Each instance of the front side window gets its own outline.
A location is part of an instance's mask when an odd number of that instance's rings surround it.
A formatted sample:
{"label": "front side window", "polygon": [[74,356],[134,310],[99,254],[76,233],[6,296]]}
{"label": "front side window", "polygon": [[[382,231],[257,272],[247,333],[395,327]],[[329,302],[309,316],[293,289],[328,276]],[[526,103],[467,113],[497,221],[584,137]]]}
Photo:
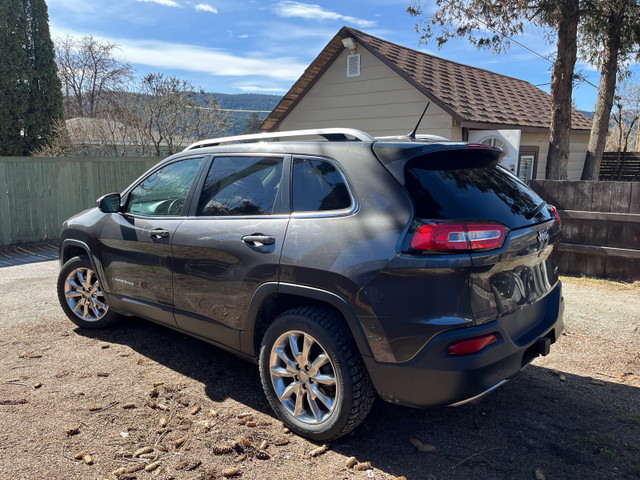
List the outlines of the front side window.
{"label": "front side window", "polygon": [[334,165],[326,161],[315,159],[295,158],[293,168],[293,211],[300,212],[334,210],[341,210],[351,207],[351,199],[344,178]]}
{"label": "front side window", "polygon": [[201,216],[230,216],[253,215],[270,215],[273,211],[282,176],[283,157],[252,157],[230,156],[215,158],[207,175],[201,196],[199,200],[196,215]]}
{"label": "front side window", "polygon": [[152,173],[132,190],[129,194],[125,211],[129,213],[148,216],[176,216],[180,215],[191,186],[204,158],[199,157],[184,160],[169,164]]}

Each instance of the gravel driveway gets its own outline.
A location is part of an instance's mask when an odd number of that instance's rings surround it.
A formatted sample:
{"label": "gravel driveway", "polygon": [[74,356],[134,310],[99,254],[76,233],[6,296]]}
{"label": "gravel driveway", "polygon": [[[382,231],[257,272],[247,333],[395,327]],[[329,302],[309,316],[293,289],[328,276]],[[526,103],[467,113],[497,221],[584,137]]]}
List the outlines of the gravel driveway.
{"label": "gravel driveway", "polygon": [[55,295],[56,261],[46,261],[0,268],[0,479],[129,479],[133,478],[356,479],[619,479],[640,478],[640,286],[571,278],[565,279],[566,331],[547,357],[538,359],[510,382],[478,403],[457,408],[409,409],[378,401],[367,420],[355,432],[325,448],[292,435],[272,415],[261,391],[257,368],[215,348],[165,328],[136,319],[108,331],[88,332],[77,329],[63,317]]}

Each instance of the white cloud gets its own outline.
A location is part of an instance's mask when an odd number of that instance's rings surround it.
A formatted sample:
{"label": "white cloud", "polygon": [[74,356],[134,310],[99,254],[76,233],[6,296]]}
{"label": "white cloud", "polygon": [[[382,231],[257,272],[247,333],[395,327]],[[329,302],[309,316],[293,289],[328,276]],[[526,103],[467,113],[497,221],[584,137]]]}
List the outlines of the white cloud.
{"label": "white cloud", "polygon": [[137,0],[138,2],[151,3],[155,3],[161,5],[170,7],[181,8],[180,4],[173,0]]}
{"label": "white cloud", "polygon": [[123,55],[128,62],[166,69],[179,69],[191,71],[205,72],[212,75],[229,76],[263,76],[280,80],[296,80],[302,73],[307,65],[288,57],[264,58],[248,58],[235,55],[224,51],[191,45],[152,41],[115,40],[121,46]]}
{"label": "white cloud", "polygon": [[338,13],[327,10],[319,5],[309,4],[288,0],[278,2],[274,5],[275,13],[282,17],[294,17],[317,21],[330,20],[341,21],[349,24],[353,24],[362,27],[372,27],[376,25],[376,22],[343,15]]}
{"label": "white cloud", "polygon": [[[224,50],[192,45],[151,40],[135,40],[103,36],[93,34],[94,38],[98,41],[106,41],[116,43],[120,47],[118,57],[128,62],[155,68],[168,70],[172,69],[206,73],[211,75],[249,77],[259,76],[283,81],[292,82],[298,79],[308,65],[295,58],[288,56],[268,54],[263,51],[241,56],[230,53]],[[80,38],[85,34],[76,31],[52,25],[52,35],[57,36],[69,36]]]}
{"label": "white cloud", "polygon": [[214,7],[208,4],[203,3],[199,3],[194,6],[194,8],[198,11],[211,12],[209,13],[219,14],[218,10]]}
{"label": "white cloud", "polygon": [[263,87],[252,85],[235,85],[235,87],[244,92],[260,92],[279,93],[283,93],[289,90],[287,88],[267,87]]}

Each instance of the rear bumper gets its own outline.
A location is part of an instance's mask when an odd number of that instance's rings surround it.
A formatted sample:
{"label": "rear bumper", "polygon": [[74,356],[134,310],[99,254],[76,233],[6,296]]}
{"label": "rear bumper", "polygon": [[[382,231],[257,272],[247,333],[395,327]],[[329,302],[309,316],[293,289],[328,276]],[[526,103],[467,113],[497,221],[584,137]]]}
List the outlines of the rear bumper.
{"label": "rear bumper", "polygon": [[[563,331],[563,318],[564,306],[561,283],[544,298],[537,303],[483,325],[453,330],[436,335],[410,362],[399,364],[380,363],[371,358],[364,358],[373,383],[382,399],[393,403],[417,407],[459,404],[488,392],[517,373],[540,353],[541,339],[548,339],[553,345]],[[496,335],[499,341],[474,354],[454,356],[445,354],[447,346],[454,342],[492,333]],[[529,328],[524,330],[522,319],[530,308],[534,308],[539,319]]]}

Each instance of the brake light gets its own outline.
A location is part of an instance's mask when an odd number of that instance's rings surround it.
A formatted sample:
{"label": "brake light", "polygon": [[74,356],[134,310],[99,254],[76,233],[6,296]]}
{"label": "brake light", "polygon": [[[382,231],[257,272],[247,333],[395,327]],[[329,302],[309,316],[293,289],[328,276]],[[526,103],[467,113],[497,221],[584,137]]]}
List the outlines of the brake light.
{"label": "brake light", "polygon": [[549,205],[551,211],[555,217],[556,221],[557,221],[559,226],[563,225],[562,224],[561,220],[558,214],[556,207],[552,205]]}
{"label": "brake light", "polygon": [[454,342],[448,346],[446,352],[449,355],[464,355],[476,353],[488,346],[498,342],[497,338],[494,333],[485,336]]}
{"label": "brake light", "polygon": [[411,247],[416,250],[431,251],[474,250],[484,250],[498,248],[503,245],[506,233],[504,225],[496,224],[458,223],[427,223],[418,227],[411,241]]}

